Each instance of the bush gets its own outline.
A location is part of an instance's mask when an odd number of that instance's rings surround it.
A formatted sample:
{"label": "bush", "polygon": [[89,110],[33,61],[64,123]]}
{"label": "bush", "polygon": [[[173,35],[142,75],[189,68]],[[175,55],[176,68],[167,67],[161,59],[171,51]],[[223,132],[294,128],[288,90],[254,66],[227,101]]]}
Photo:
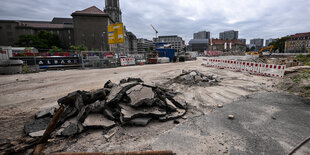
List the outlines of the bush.
{"label": "bush", "polygon": [[300,54],[296,56],[296,58],[299,62],[303,62],[307,65],[310,65],[310,54],[306,55],[305,55]]}

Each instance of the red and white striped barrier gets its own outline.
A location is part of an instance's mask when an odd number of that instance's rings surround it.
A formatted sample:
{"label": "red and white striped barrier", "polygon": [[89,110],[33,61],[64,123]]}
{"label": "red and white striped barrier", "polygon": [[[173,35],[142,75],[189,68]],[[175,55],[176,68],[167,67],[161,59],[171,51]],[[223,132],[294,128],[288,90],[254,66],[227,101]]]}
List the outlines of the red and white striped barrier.
{"label": "red and white striped barrier", "polygon": [[286,65],[278,65],[261,63],[249,62],[245,61],[227,60],[218,59],[210,58],[204,58],[203,61],[203,65],[208,67],[212,67],[225,68],[232,69],[245,72],[249,72],[254,74],[267,76],[278,77],[284,77],[285,69],[286,69]]}
{"label": "red and white striped barrier", "polygon": [[122,66],[126,66],[133,65],[137,64],[135,62],[135,58],[122,58],[120,59],[121,65]]}
{"label": "red and white striped barrier", "polygon": [[221,51],[206,51],[206,56],[219,56],[223,55],[223,52]]}

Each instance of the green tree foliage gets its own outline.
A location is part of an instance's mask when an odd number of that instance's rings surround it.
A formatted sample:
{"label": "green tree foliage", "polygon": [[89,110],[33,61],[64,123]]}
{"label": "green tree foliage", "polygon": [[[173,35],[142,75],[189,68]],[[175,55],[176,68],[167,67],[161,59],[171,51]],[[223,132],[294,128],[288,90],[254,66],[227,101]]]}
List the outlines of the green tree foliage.
{"label": "green tree foliage", "polygon": [[52,50],[51,48],[48,52],[54,53],[58,53],[65,52],[60,48],[59,48],[56,46],[52,46]]}
{"label": "green tree foliage", "polygon": [[81,45],[77,46],[71,45],[73,46],[70,46],[71,49],[75,51],[88,51],[88,49],[85,45]]}
{"label": "green tree foliage", "polygon": [[54,46],[61,47],[61,42],[58,35],[48,32],[44,31],[40,31],[38,34],[32,35],[28,34],[24,35],[20,35],[19,38],[18,42],[16,44],[17,46],[26,47],[34,47],[38,49],[50,49]]}
{"label": "green tree foliage", "polygon": [[285,45],[285,43],[288,38],[287,37],[283,37],[281,38],[276,41],[272,42],[269,44],[270,46],[273,45],[274,46],[273,51],[279,50],[280,53],[284,53]]}

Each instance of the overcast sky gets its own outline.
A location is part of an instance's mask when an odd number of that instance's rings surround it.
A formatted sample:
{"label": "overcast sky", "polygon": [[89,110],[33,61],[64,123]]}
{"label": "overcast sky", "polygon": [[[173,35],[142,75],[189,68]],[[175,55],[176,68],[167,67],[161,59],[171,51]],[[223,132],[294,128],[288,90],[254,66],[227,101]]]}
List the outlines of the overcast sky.
{"label": "overcast sky", "polygon": [[[123,21],[129,31],[132,31],[139,39],[140,37],[151,39],[156,35],[150,25],[153,24],[158,30],[160,35],[178,35],[184,38],[188,42],[192,37],[194,32],[205,30],[212,32],[212,38],[218,38],[219,32],[230,30],[239,30],[239,38],[246,38],[246,39],[259,38],[267,39],[280,37],[301,32],[310,32],[310,0],[120,0],[121,7],[123,14]],[[0,15],[0,19],[21,20],[50,20],[54,17],[70,17],[71,13],[77,10],[82,10],[94,5],[103,10],[105,4],[105,0],[1,0]]]}

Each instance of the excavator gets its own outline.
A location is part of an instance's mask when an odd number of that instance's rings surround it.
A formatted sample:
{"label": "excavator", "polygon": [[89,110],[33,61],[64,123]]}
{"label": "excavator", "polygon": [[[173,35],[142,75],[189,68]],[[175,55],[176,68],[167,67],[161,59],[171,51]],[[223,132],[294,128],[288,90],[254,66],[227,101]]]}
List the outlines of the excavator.
{"label": "excavator", "polygon": [[266,47],[262,48],[259,52],[247,52],[248,55],[259,55],[260,57],[263,56],[262,52],[268,49],[270,49],[270,53],[271,53],[274,47],[273,45],[271,46]]}

